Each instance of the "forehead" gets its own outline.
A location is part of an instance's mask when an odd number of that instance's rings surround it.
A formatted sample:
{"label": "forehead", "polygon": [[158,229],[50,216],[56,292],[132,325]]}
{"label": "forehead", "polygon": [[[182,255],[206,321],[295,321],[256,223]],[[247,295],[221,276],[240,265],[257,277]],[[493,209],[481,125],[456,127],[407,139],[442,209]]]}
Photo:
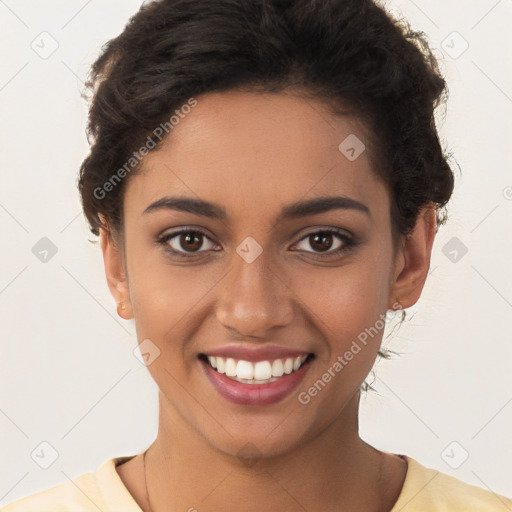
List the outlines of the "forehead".
{"label": "forehead", "polygon": [[158,150],[148,154],[142,163],[144,171],[129,179],[125,196],[125,210],[136,210],[139,216],[146,206],[165,195],[189,196],[224,204],[228,214],[251,213],[262,215],[276,213],[285,204],[309,197],[332,195],[344,195],[359,201],[373,204],[372,209],[386,208],[388,199],[384,186],[372,170],[368,151],[362,148],[367,136],[364,126],[351,116],[334,116],[325,104],[291,94],[258,93],[229,91],[198,96],[196,105],[188,113],[181,116]]}

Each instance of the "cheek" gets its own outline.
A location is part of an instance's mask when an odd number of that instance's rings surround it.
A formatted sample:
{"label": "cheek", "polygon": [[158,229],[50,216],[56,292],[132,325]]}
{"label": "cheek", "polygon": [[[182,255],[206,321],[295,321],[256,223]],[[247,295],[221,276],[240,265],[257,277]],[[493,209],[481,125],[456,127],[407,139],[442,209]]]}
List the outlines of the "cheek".
{"label": "cheek", "polygon": [[[317,270],[313,273],[305,273],[296,283],[302,283],[297,293],[305,305],[304,312],[310,312],[311,321],[321,330],[325,339],[329,341],[330,352],[339,352],[344,351],[346,346],[361,333],[373,326],[382,327],[380,318],[387,308],[389,289],[389,261],[376,257],[355,261],[343,267]],[[330,358],[335,355],[330,353]]]}
{"label": "cheek", "polygon": [[[211,270],[200,270],[200,266],[192,267],[167,265],[163,257],[155,258],[150,264],[146,258],[133,256],[130,267],[130,293],[138,340],[149,338],[157,345],[162,354],[162,362],[176,366],[178,360],[187,361],[184,351],[194,351],[195,331],[204,323],[206,314],[205,305],[209,303],[210,297],[224,274],[223,269],[211,267]],[[180,358],[175,357],[179,352]]]}

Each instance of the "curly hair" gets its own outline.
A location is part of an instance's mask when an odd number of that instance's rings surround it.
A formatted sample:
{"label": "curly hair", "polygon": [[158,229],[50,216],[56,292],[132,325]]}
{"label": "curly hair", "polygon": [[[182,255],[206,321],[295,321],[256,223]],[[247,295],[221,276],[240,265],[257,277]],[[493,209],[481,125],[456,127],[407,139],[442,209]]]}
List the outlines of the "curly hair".
{"label": "curly hair", "polygon": [[[168,126],[169,116],[202,94],[240,89],[257,92],[283,92],[290,88],[301,91],[305,97],[321,100],[332,107],[332,112],[356,115],[367,127],[372,168],[384,180],[390,192],[393,232],[403,234],[410,232],[423,205],[435,205],[440,223],[445,219],[445,206],[452,194],[455,177],[441,147],[434,119],[435,109],[447,98],[447,86],[423,32],[412,31],[406,20],[397,20],[371,0],[193,0],[155,0],[143,5],[129,21],[121,34],[106,43],[91,69],[84,96],[91,100],[87,129],[91,149],[80,168],[78,183],[83,209],[93,234],[98,235],[100,226],[116,233],[122,232],[123,191],[130,176],[135,175],[139,167],[135,151],[161,126]],[[149,149],[158,150],[161,140]]]}

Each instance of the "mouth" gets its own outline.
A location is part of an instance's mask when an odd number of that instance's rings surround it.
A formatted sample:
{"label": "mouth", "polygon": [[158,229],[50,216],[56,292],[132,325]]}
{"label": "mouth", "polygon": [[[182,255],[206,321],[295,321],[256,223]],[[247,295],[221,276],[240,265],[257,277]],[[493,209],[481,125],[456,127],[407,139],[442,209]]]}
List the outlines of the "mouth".
{"label": "mouth", "polygon": [[248,361],[256,357],[246,357],[246,359],[226,356],[212,355],[201,353],[198,357],[208,378],[218,392],[225,398],[232,402],[242,405],[267,405],[282,400],[296,388],[304,376],[315,357],[313,353],[302,353],[273,358]]}
{"label": "mouth", "polygon": [[206,363],[217,372],[225,375],[235,381],[247,384],[256,385],[261,385],[276,381],[285,375],[289,375],[299,370],[303,365],[314,357],[313,353],[300,356],[253,362],[241,359],[235,359],[230,357],[208,356],[205,354],[200,354],[199,358]]}

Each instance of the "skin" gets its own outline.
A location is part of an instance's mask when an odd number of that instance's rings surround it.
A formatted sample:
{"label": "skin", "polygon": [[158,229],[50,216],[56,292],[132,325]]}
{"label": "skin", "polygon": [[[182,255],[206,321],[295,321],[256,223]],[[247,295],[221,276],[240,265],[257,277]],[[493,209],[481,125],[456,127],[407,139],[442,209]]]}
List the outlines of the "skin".
{"label": "skin", "polygon": [[[365,141],[365,128],[352,117],[334,117],[323,103],[305,99],[291,92],[276,94],[231,91],[200,96],[196,107],[177,125],[159,150],[148,154],[143,163],[143,172],[129,177],[123,203],[124,226],[123,239],[117,242],[108,230],[100,230],[108,286],[117,302],[124,302],[127,308],[118,311],[122,318],[135,320],[138,341],[149,338],[162,352],[147,368],[159,387],[159,431],[146,456],[147,479],[153,512],[196,508],[199,512],[225,510],[336,510],[389,511],[397,500],[406,475],[406,464],[398,456],[378,451],[358,438],[359,389],[374,363],[382,336],[381,331],[305,406],[296,399],[299,392],[309,389],[350,347],[354,339],[394,306],[409,307],[418,301],[429,268],[431,249],[436,230],[435,210],[422,208],[412,233],[393,245],[389,194],[384,183],[373,173],[367,149],[354,161],[349,161],[337,148],[350,133]],[[204,375],[197,355],[232,343],[253,347],[270,344],[310,351],[316,356],[298,389],[276,404],[257,407],[233,404],[219,395]],[[300,200],[333,195],[347,196],[368,206],[369,214],[351,209],[339,209],[276,223],[281,207]],[[166,195],[199,198],[224,206],[228,218],[218,220],[168,209],[142,214],[148,205]],[[209,238],[199,236],[198,249],[189,260],[170,255],[154,241],[161,235],[185,226],[205,231]],[[339,255],[321,259],[321,246],[308,236],[329,227],[346,230],[359,242]],[[145,512],[151,511],[145,493],[141,453],[116,469],[125,485]],[[248,264],[235,250],[247,236],[253,237],[264,250],[256,260]],[[254,462],[236,454],[249,442],[259,454]],[[167,243],[187,254],[179,235]],[[344,242],[333,235],[331,254]]]}

